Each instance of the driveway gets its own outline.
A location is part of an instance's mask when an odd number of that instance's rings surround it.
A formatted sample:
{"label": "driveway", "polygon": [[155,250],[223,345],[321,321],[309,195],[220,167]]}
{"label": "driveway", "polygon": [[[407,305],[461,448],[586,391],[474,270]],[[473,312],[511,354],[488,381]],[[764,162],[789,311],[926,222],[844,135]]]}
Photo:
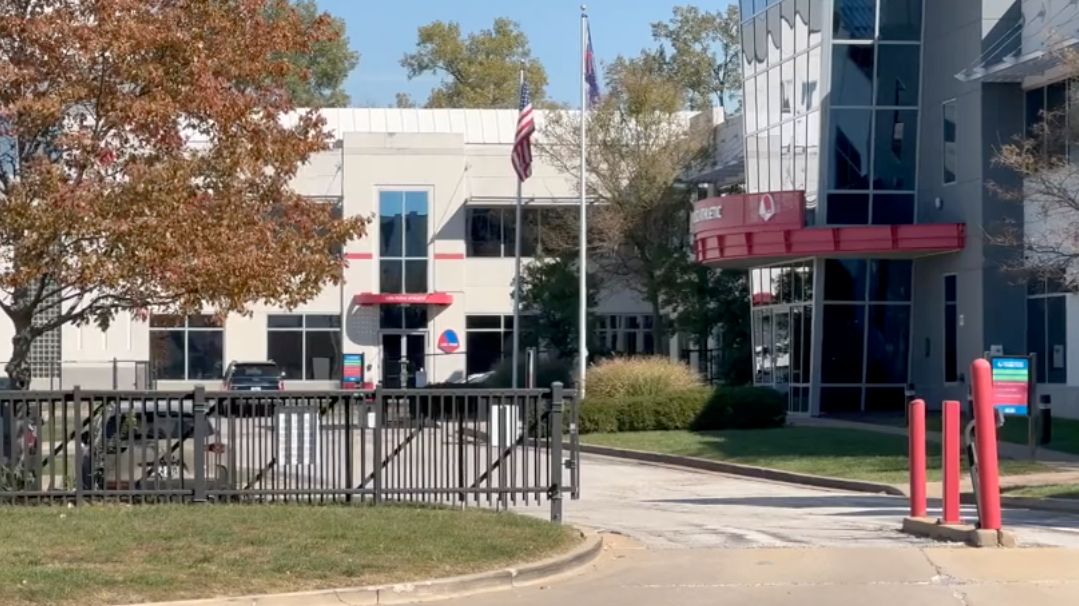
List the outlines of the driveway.
{"label": "driveway", "polygon": [[[593,606],[712,605],[943,606],[1073,606],[1079,602],[1079,516],[1013,510],[1005,511],[1005,524],[1017,533],[1024,549],[970,549],[911,538],[896,531],[907,506],[904,498],[801,487],[585,455],[582,461],[582,499],[566,502],[565,521],[609,532],[605,552],[587,571],[551,583],[449,601],[448,605],[493,606],[534,606],[562,603]],[[521,508],[522,513],[546,517],[547,509]]]}

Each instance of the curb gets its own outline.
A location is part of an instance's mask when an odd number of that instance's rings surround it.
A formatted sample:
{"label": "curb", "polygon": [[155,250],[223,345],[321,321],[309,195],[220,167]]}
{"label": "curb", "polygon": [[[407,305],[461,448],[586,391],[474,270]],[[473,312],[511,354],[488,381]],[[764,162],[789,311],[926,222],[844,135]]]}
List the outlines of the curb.
{"label": "curb", "polygon": [[919,518],[905,517],[900,531],[915,536],[940,541],[944,541],[964,543],[972,547],[1006,547],[1013,548],[1017,546],[1015,535],[1007,530],[982,530],[969,525],[944,525],[931,518]]}
{"label": "curb", "polygon": [[616,448],[581,444],[579,449],[584,453],[690,468],[700,470],[801,485],[875,494],[885,494],[895,496],[904,496],[903,491],[891,485],[857,480],[852,480],[807,474],[698,458],[647,452]]}
{"label": "curb", "polygon": [[603,551],[603,537],[595,532],[577,529],[584,541],[571,551],[536,562],[468,575],[407,583],[395,583],[360,587],[279,594],[254,595],[166,602],[141,603],[132,606],[371,606],[385,604],[406,604],[457,597],[477,593],[509,589],[551,579],[577,570],[592,562]]}

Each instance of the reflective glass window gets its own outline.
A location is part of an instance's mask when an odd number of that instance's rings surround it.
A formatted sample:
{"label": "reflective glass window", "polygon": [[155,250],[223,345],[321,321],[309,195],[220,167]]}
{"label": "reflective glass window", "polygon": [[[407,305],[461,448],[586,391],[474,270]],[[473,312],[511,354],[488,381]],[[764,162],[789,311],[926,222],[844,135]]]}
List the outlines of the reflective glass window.
{"label": "reflective glass window", "polygon": [[880,0],[880,40],[895,40],[914,41],[920,39],[922,26],[922,8],[923,0]]}
{"label": "reflective glass window", "polygon": [[865,305],[833,305],[824,305],[822,347],[821,382],[826,383],[862,383],[865,320]]}
{"label": "reflective glass window", "polygon": [[825,289],[824,296],[826,301],[864,301],[866,297],[867,273],[867,261],[862,259],[826,259],[825,264]]}
{"label": "reflective glass window", "polygon": [[920,45],[880,45],[878,49],[877,64],[877,104],[885,106],[917,106],[919,99],[919,81]]}
{"label": "reflective glass window", "polygon": [[834,0],[833,27],[833,35],[835,39],[871,39],[875,37],[876,19],[876,0]]}
{"label": "reflective glass window", "polygon": [[866,193],[852,193],[848,194],[832,193],[828,195],[827,214],[827,223],[833,225],[864,225],[869,223],[870,205],[870,195]]}
{"label": "reflective glass window", "polygon": [[873,100],[874,46],[867,44],[835,44],[833,48],[831,94],[832,106],[870,106]]}
{"label": "reflective glass window", "polygon": [[913,194],[874,194],[873,198],[871,223],[875,225],[895,225],[910,224],[914,222],[915,204],[915,198]]}
{"label": "reflective glass window", "polygon": [[871,121],[873,113],[869,110],[844,109],[831,111],[831,126],[830,147],[832,156],[830,187],[834,189],[869,189]]}
{"label": "reflective glass window", "polygon": [[876,140],[874,162],[874,188],[888,190],[913,190],[915,186],[917,139],[917,110],[878,110],[876,118]]}

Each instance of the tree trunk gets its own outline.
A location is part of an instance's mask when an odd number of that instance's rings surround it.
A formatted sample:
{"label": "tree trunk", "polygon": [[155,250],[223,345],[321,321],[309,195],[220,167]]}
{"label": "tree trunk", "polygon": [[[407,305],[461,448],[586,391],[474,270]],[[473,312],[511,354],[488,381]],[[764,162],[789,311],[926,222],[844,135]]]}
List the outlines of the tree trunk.
{"label": "tree trunk", "polygon": [[654,296],[649,298],[652,310],[653,326],[653,338],[655,351],[657,355],[669,356],[670,344],[668,341],[666,327],[659,302],[658,297]]}
{"label": "tree trunk", "polygon": [[29,358],[31,344],[34,338],[31,323],[15,321],[15,334],[12,339],[12,352],[10,358],[5,366],[5,370],[11,382],[11,389],[18,390],[25,390],[29,389],[32,376]]}

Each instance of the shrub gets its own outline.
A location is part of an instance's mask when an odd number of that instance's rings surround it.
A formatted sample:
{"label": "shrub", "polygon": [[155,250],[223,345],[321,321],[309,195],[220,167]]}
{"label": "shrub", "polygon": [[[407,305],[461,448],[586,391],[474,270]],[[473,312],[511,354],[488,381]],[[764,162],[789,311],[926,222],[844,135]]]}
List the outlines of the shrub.
{"label": "shrub", "polygon": [[581,406],[579,423],[580,433],[605,433],[639,431],[688,430],[710,400],[711,392],[708,388],[698,388],[671,393],[662,397],[644,396],[620,398],[599,398],[589,395]]}
{"label": "shrub", "polygon": [[690,427],[696,431],[703,431],[729,429],[755,429],[781,427],[786,423],[786,397],[780,392],[766,387],[722,387],[715,390],[707,404]]}
{"label": "shrub", "polygon": [[589,394],[580,410],[579,427],[581,433],[613,433],[617,432],[682,430],[705,431],[732,429],[761,429],[784,426],[786,419],[786,399],[783,394],[769,388],[757,387],[720,388],[714,391],[707,388],[699,387],[658,397],[646,396],[615,398],[599,398]]}
{"label": "shrub", "polygon": [[703,384],[700,376],[687,365],[659,357],[639,357],[635,358],[617,358],[604,361],[589,370],[587,378],[587,391],[589,396],[604,399],[648,397],[657,398],[666,398],[673,394],[685,392],[700,388]]}

